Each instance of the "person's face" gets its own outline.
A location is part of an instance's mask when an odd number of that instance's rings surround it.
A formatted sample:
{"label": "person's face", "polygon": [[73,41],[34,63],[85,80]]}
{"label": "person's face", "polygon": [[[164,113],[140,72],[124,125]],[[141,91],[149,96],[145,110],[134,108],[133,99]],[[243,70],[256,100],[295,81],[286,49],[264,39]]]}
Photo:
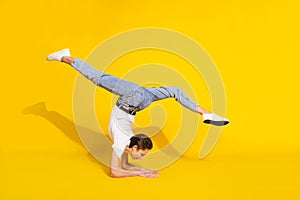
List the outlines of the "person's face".
{"label": "person's face", "polygon": [[132,159],[136,160],[137,159],[141,159],[139,160],[143,159],[143,157],[147,154],[149,150],[147,149],[143,150],[141,149],[137,149],[137,148],[135,145],[132,149],[131,154],[130,152]]}

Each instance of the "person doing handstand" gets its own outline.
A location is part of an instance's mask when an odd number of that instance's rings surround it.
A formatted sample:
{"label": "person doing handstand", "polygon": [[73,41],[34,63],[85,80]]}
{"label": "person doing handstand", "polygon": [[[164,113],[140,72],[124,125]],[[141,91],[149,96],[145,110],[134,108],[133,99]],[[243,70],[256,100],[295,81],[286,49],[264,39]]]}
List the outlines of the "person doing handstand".
{"label": "person doing handstand", "polygon": [[112,93],[119,96],[117,101],[111,112],[108,129],[109,135],[113,142],[112,147],[113,149],[111,158],[110,171],[111,177],[118,177],[141,176],[151,178],[159,176],[157,171],[135,166],[128,162],[128,154],[134,159],[142,159],[153,146],[151,139],[146,134],[134,134],[131,128],[130,124],[134,122],[134,117],[137,112],[142,110],[153,102],[156,101],[168,98],[173,98],[183,106],[192,111],[201,115],[202,115],[204,123],[220,126],[228,124],[229,120],[214,113],[208,111],[201,107],[187,96],[182,89],[176,86],[146,87],[142,87],[132,82],[127,81],[103,72],[96,69],[81,59],[72,57],[68,48],[49,54],[46,58],[49,61],[59,61],[67,64],[71,66],[96,85],[103,88]]}

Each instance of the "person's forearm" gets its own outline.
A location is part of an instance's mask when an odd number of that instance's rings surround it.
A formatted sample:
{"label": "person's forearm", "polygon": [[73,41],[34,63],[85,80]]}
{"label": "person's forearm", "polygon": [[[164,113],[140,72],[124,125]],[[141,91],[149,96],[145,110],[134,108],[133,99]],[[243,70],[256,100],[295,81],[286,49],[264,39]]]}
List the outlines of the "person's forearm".
{"label": "person's forearm", "polygon": [[122,165],[122,169],[127,170],[133,171],[148,172],[153,172],[156,170],[152,170],[137,166],[133,165],[129,163]]}
{"label": "person's forearm", "polygon": [[140,171],[129,170],[121,169],[115,170],[117,169],[111,169],[110,176],[111,174],[111,177],[115,178],[128,177],[137,176],[141,176],[142,172]]}
{"label": "person's forearm", "polygon": [[142,171],[126,170],[122,169],[114,170],[116,169],[111,169],[111,177],[116,178],[128,177],[137,176],[145,177],[150,178],[156,178],[158,176],[158,172],[152,171]]}

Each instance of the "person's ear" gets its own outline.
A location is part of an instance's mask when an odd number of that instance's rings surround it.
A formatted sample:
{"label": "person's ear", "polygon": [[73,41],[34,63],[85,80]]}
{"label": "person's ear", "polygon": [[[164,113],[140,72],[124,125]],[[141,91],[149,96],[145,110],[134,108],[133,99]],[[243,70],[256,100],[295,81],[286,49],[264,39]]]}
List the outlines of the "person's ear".
{"label": "person's ear", "polygon": [[136,151],[138,150],[138,146],[136,145],[135,144],[132,148],[132,152],[133,150]]}
{"label": "person's ear", "polygon": [[131,152],[134,151],[138,150],[138,146],[136,145],[132,146],[134,147],[129,148],[128,144],[125,148],[125,152],[129,153],[133,153]]}

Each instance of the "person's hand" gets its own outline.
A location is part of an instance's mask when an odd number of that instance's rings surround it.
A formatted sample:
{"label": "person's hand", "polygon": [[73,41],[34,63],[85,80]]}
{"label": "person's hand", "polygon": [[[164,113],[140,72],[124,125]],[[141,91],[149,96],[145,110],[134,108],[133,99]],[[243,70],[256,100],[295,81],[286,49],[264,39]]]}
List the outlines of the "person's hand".
{"label": "person's hand", "polygon": [[154,170],[152,171],[146,171],[141,173],[140,176],[148,178],[157,178],[159,174],[159,172]]}

